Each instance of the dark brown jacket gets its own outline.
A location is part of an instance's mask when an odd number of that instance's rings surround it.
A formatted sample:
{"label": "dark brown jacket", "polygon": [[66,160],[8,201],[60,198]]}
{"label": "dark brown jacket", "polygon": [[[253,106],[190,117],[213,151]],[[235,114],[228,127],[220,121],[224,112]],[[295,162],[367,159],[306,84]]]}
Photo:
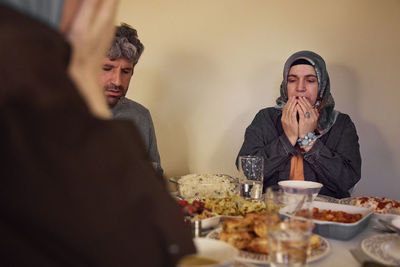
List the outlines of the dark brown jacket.
{"label": "dark brown jacket", "polygon": [[59,33],[40,23],[0,5],[0,156],[0,266],[110,266],[173,266],[179,257],[194,250],[190,232],[183,223],[182,215],[167,191],[162,178],[155,173],[148,159],[139,134],[131,122],[100,120],[93,117],[66,72],[71,49]]}

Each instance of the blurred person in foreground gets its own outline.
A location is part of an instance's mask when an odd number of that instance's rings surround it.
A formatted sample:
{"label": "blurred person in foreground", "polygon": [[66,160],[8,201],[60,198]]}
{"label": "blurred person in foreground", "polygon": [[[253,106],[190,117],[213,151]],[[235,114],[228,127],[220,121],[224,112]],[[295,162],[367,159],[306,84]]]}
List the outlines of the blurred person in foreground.
{"label": "blurred person in foreground", "polygon": [[355,126],[348,115],[334,109],[335,103],[330,91],[330,82],[325,63],[322,57],[312,51],[301,51],[292,55],[285,63],[283,75],[283,81],[280,88],[280,97],[276,100],[277,106],[260,110],[246,130],[243,144],[238,155],[258,155],[264,157],[264,188],[286,179],[314,181],[324,184],[319,194],[331,196],[337,198],[349,197],[352,189],[361,178],[361,159],[357,134]]}
{"label": "blurred person in foreground", "polygon": [[140,134],[131,122],[111,120],[111,115],[99,79],[102,62],[111,42],[115,28],[113,24],[118,0],[61,1],[57,0],[0,0],[0,51],[1,55],[0,74],[2,85],[0,91],[0,136],[2,152],[0,162],[0,266],[130,266],[174,266],[180,257],[194,251],[190,230],[185,227],[182,215],[165,188],[162,177],[155,172],[147,156]]}
{"label": "blurred person in foreground", "polygon": [[115,36],[104,60],[101,75],[101,83],[104,88],[107,101],[111,109],[113,118],[120,119],[127,119],[133,122],[140,132],[150,159],[155,165],[157,170],[161,173],[163,172],[161,166],[156,137],[153,122],[149,110],[142,105],[130,99],[125,96],[127,92],[134,69],[145,47],[138,38],[137,31],[130,26],[124,23],[116,28]]}

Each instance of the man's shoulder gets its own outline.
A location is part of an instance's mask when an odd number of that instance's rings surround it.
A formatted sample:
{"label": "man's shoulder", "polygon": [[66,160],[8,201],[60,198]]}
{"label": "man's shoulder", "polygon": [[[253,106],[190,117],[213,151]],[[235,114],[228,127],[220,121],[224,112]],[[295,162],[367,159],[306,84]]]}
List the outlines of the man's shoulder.
{"label": "man's shoulder", "polygon": [[117,119],[128,119],[132,120],[138,125],[152,120],[151,117],[150,112],[147,108],[133,100],[123,97],[111,110],[114,118]]}
{"label": "man's shoulder", "polygon": [[114,115],[121,114],[131,114],[133,113],[137,115],[146,116],[150,116],[150,112],[146,107],[139,103],[135,101],[125,97],[124,96],[117,104],[113,109],[112,107],[112,111]]}
{"label": "man's shoulder", "polygon": [[135,101],[125,97],[121,99],[119,103],[121,107],[128,109],[134,109],[142,113],[149,113],[149,111],[146,107],[139,103]]}

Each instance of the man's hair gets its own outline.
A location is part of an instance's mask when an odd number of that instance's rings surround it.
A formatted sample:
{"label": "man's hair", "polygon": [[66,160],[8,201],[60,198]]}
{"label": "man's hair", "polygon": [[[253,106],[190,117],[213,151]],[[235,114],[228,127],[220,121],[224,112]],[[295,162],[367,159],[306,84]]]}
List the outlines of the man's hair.
{"label": "man's hair", "polygon": [[125,23],[121,23],[121,25],[116,27],[116,33],[114,39],[110,48],[108,52],[107,57],[111,60],[115,60],[123,57],[134,64],[132,65],[135,66],[139,59],[144,49],[143,45],[138,38],[137,31],[129,25]]}

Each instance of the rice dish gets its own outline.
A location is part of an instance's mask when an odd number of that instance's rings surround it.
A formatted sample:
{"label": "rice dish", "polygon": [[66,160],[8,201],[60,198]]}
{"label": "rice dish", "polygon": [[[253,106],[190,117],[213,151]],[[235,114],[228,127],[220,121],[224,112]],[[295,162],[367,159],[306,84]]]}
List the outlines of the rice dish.
{"label": "rice dish", "polygon": [[187,199],[196,198],[225,197],[233,195],[238,193],[238,181],[230,176],[226,175],[214,174],[190,174],[181,177],[178,181],[179,187],[179,193],[182,198]]}

